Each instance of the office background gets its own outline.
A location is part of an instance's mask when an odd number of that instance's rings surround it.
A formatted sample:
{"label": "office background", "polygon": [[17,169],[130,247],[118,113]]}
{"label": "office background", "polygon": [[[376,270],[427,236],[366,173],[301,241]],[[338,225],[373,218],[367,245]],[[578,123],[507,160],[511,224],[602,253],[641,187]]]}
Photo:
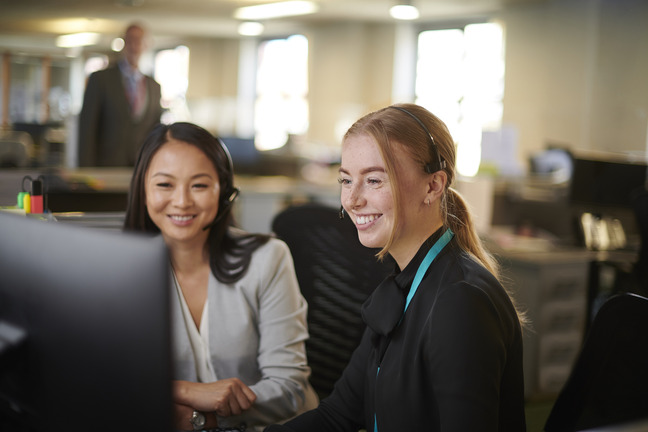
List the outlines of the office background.
{"label": "office background", "polygon": [[[553,242],[577,247],[573,223],[578,213],[566,200],[566,183],[532,173],[531,159],[553,147],[608,158],[645,162],[648,145],[648,2],[641,0],[570,0],[466,1],[466,11],[432,13],[414,22],[397,22],[386,17],[390,2],[365,0],[375,6],[368,16],[315,18],[267,24],[268,33],[255,37],[237,36],[231,23],[217,19],[209,26],[201,20],[192,26],[171,17],[160,19],[146,13],[146,2],[132,2],[131,9],[119,18],[94,20],[94,27],[116,37],[130,20],[142,18],[153,35],[152,51],[186,46],[190,52],[185,104],[189,114],[217,133],[233,137],[250,134],[253,72],[248,57],[264,39],[299,34],[308,39],[308,96],[309,126],[299,141],[330,149],[333,162],[343,127],[368,111],[393,103],[414,100],[416,65],[412,48],[420,31],[456,27],[483,22],[498,22],[503,28],[504,64],[501,128],[513,134],[510,156],[520,171],[513,176],[502,176],[497,170],[480,174],[476,180],[466,179],[458,186],[477,209],[478,223],[500,247],[508,241],[516,244],[499,250],[512,284],[526,287],[521,300],[528,305],[537,329],[525,343],[528,397],[538,409],[538,423],[542,423],[557,391],[563,384],[580,345],[591,304],[585,303],[591,283],[591,262],[633,262],[634,255],[615,257],[594,255],[583,247],[556,253]],[[109,48],[86,47],[73,58],[53,43],[59,32],[27,22],[28,33],[18,28],[25,7],[35,9],[39,1],[24,1],[19,4],[3,2],[0,20],[0,49],[4,51],[0,111],[5,132],[17,123],[48,123],[42,107],[43,65],[52,67],[48,82],[63,87],[70,95],[58,131],[63,156],[56,162],[64,168],[63,180],[75,185],[89,178],[105,192],[123,192],[127,186],[129,170],[75,170],[75,118],[80,106],[84,82],[84,61],[96,52],[110,54]],[[281,153],[238,179],[242,192],[236,213],[245,229],[268,231],[273,217],[289,202],[316,199],[335,206],[338,199],[334,175],[324,169],[316,172],[317,181],[303,181],[292,164],[281,165]],[[40,167],[27,163],[18,169],[0,168],[0,206],[12,204],[24,173],[38,172]],[[637,247],[637,229],[630,209],[614,209],[612,215],[622,219],[632,247]],[[596,268],[599,285],[614,278],[614,268]],[[262,178],[254,174],[280,174],[284,168],[291,178]],[[437,1],[413,2],[432,12]],[[556,288],[554,299],[543,294],[545,287]],[[533,236],[514,237],[526,228]],[[270,164],[278,168],[265,172]]]}
{"label": "office background", "polygon": [[[553,142],[571,148],[645,153],[647,144],[648,116],[648,5],[642,0],[532,0],[504,2],[502,8],[483,7],[484,12],[472,12],[466,15],[442,14],[429,19],[403,23],[389,19],[387,12],[390,2],[376,3],[375,9],[384,12],[385,18],[306,19],[273,31],[275,35],[304,34],[309,42],[308,79],[309,128],[304,139],[310,142],[338,145],[339,137],[336,126],[347,123],[363,113],[390,103],[412,98],[414,66],[395,57],[399,44],[420,30],[484,21],[501,22],[504,33],[505,65],[502,124],[516,129],[518,144],[515,157],[524,166],[529,157]],[[94,20],[94,28],[108,27],[107,35],[118,36],[129,19],[143,18],[149,25],[154,41],[152,49],[171,48],[184,43],[190,50],[189,82],[186,94],[187,105],[194,108],[206,101],[214,103],[213,116],[231,117],[233,110],[240,110],[247,77],[241,76],[243,47],[255,40],[233,34],[197,36],[195,28],[185,25],[185,34],[178,33],[173,19],[155,20],[151,13],[147,19],[145,4],[139,13],[135,7],[118,17],[124,21]],[[21,33],[18,28],[23,6],[13,3],[3,5],[0,46],[13,63],[35,62],[48,55],[52,66],[70,64],[65,74],[77,74],[73,59],[65,57],[65,51],[54,46],[55,32],[44,33],[45,25],[32,27],[32,33]],[[54,66],[51,82],[63,82],[71,94],[70,115],[79,111],[84,81],[83,76],[58,76]],[[11,76],[11,85],[41,86],[41,78],[36,71],[29,77]],[[6,120],[23,114],[12,106],[3,115]],[[219,21],[215,19],[210,32],[218,32]],[[94,50],[88,47],[79,55],[82,59]],[[491,1],[465,3],[491,6]],[[30,111],[31,122],[41,114]],[[422,1],[421,5],[437,3]]]}

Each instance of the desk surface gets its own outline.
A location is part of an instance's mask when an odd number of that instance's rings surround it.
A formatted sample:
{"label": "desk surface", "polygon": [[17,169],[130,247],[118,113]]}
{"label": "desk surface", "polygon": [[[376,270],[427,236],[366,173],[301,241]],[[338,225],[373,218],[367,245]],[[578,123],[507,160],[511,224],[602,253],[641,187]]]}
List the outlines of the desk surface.
{"label": "desk surface", "polygon": [[544,263],[563,262],[568,263],[588,261],[586,262],[595,262],[632,263],[636,261],[638,254],[638,250],[627,249],[619,250],[600,251],[590,250],[583,247],[561,245],[551,239],[517,236],[511,233],[510,227],[494,227],[484,239],[488,250],[495,255],[504,259],[524,263]]}

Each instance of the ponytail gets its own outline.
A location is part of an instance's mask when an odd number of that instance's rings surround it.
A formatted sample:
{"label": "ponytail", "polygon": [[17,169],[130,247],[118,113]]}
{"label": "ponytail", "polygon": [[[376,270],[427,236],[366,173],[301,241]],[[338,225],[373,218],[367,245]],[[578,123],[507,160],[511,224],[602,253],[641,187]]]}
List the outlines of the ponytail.
{"label": "ponytail", "polygon": [[[445,218],[444,223],[448,227],[454,232],[456,240],[460,248],[468,253],[494,275],[501,282],[500,266],[498,262],[484,247],[475,227],[467,204],[459,192],[452,188],[448,187],[443,197],[441,204],[441,210]],[[519,320],[523,330],[531,328],[531,324],[525,311],[522,310],[517,303],[513,292],[505,287],[517,313]]]}
{"label": "ponytail", "polygon": [[474,258],[491,272],[495,277],[499,279],[499,265],[495,258],[487,252],[483,246],[476,229],[466,202],[456,189],[448,187],[441,203],[442,208],[441,211],[445,218],[444,223],[454,232],[456,240],[460,248],[471,254]]}

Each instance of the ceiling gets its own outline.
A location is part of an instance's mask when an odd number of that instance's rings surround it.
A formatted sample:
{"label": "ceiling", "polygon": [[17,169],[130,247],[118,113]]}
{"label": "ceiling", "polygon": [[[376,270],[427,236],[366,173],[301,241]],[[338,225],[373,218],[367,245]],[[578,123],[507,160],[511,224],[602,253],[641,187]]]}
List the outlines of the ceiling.
{"label": "ceiling", "polygon": [[[127,23],[134,21],[143,21],[156,39],[194,37],[237,37],[238,20],[233,18],[234,9],[265,2],[261,0],[0,0],[0,49],[42,50],[47,49],[55,50],[55,35],[86,31],[98,32],[105,35],[100,42],[107,47],[112,38],[121,34]],[[320,10],[313,15],[264,21],[266,36],[298,32],[301,26],[317,22],[344,21],[383,22],[390,21],[389,9],[397,0],[316,0]],[[422,21],[436,20],[491,13],[507,6],[514,6],[541,2],[547,0],[413,0],[413,4],[419,8]]]}

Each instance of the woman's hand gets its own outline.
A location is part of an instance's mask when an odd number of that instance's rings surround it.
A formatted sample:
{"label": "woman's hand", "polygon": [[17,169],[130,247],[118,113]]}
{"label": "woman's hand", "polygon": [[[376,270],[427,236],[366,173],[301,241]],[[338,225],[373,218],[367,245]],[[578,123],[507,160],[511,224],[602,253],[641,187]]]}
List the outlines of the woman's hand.
{"label": "woman's hand", "polygon": [[[193,424],[190,422],[195,408],[185,405],[174,403],[174,413],[175,429],[179,431],[193,431],[194,429]],[[206,424],[202,427],[205,429],[212,429],[218,427],[218,423],[216,417],[213,413],[204,413],[206,420]]]}
{"label": "woman's hand", "polygon": [[227,417],[233,415],[237,415],[250,408],[256,399],[255,393],[238,378],[230,378],[209,383],[197,383],[186,381],[174,381],[173,385],[174,389],[174,401],[178,404],[184,405],[203,412],[214,412],[217,416]]}

